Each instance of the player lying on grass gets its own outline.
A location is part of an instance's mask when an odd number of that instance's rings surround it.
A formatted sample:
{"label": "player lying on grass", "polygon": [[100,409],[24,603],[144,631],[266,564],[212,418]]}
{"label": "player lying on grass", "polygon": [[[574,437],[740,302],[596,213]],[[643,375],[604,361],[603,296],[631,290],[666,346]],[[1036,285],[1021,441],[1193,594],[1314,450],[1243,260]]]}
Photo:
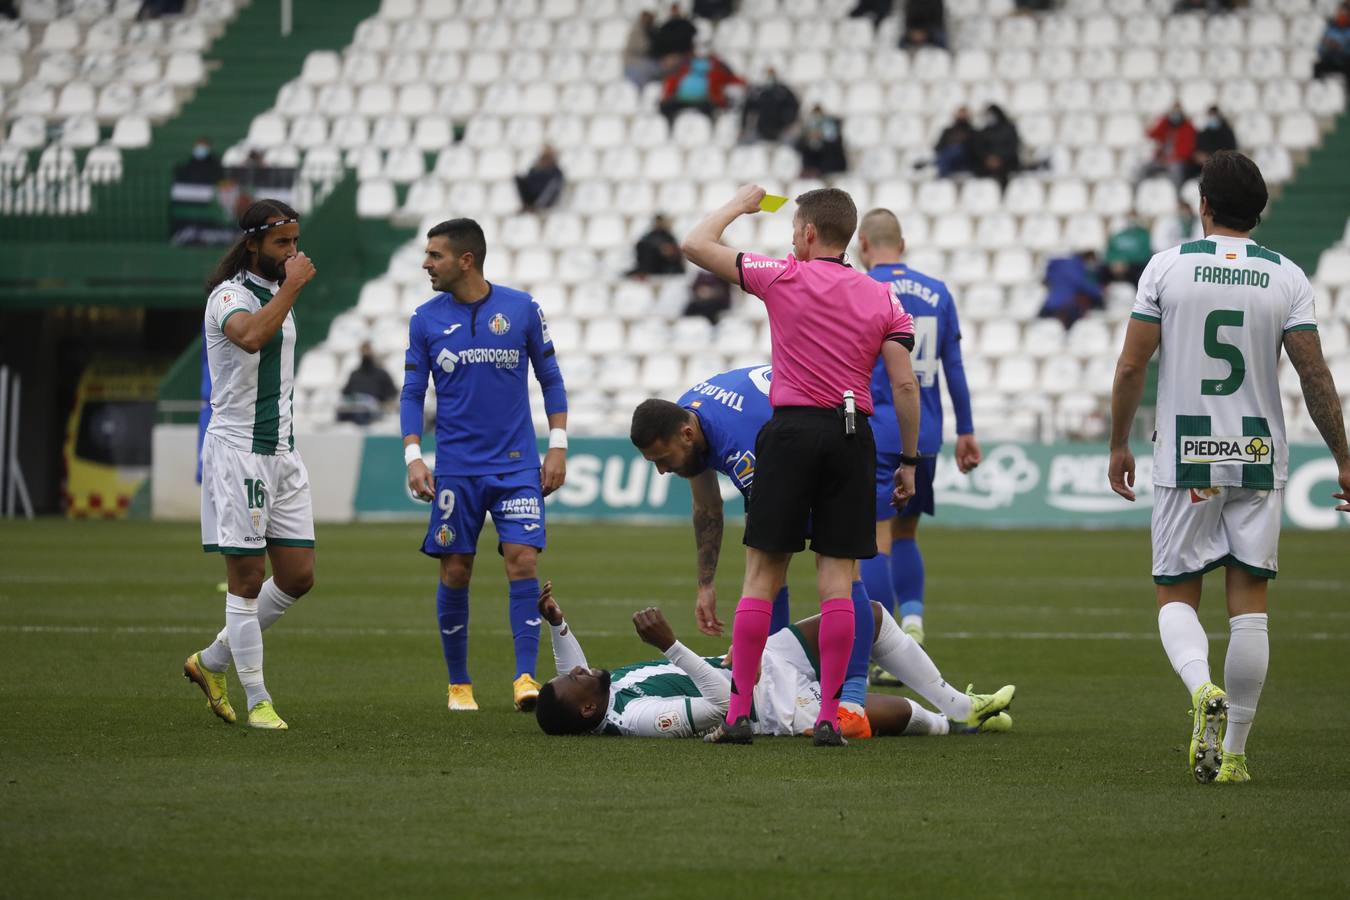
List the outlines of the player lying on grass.
{"label": "player lying on grass", "polygon": [[[548,583],[544,585],[538,609],[549,624],[558,676],[542,687],[535,710],[540,727],[548,734],[602,734],[649,737],[695,737],[710,731],[725,719],[731,692],[730,658],[702,658],[679,642],[660,610],[651,607],[633,615],[638,637],[663,653],[665,660],[642,662],[611,670],[591,668]],[[923,650],[879,604],[873,603],[874,657],[944,712],[933,712],[902,696],[867,693],[866,708],[873,734],[889,736],[1010,731],[1013,723],[1007,711],[1016,690],[1011,684],[990,695],[961,694],[949,686]],[[808,735],[817,717],[821,699],[818,662],[819,614],[782,629],[768,639],[754,693],[752,726],[756,735]]]}

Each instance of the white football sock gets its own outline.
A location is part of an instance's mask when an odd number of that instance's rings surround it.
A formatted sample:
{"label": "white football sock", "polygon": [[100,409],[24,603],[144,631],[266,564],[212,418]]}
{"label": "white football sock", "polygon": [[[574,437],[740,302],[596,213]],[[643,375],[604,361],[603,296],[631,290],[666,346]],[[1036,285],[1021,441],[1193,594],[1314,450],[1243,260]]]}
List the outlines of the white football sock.
{"label": "white football sock", "polygon": [[923,625],[923,616],[914,614],[903,615],[899,624],[902,629],[910,626],[914,626],[922,629]]}
{"label": "white football sock", "polygon": [[[275,584],[274,578],[269,578],[264,583],[259,594],[257,606],[258,623],[261,631],[265,631],[281,617],[297,600],[279,589]],[[225,672],[229,669],[231,658],[228,635],[228,629],[222,629],[211,646],[202,651],[201,659],[204,666],[209,670],[215,672]]]}
{"label": "white football sock", "polygon": [[873,659],[885,670],[903,681],[906,685],[940,710],[944,716],[961,721],[967,720],[971,712],[971,700],[966,694],[945,682],[940,672],[921,646],[901,630],[890,613],[883,610],[880,630],[873,648]]}
{"label": "white football sock", "polygon": [[1228,722],[1223,741],[1223,750],[1229,753],[1244,754],[1246,741],[1252,725],[1267,671],[1269,658],[1268,615],[1263,612],[1235,616],[1230,619],[1230,639],[1224,667],[1224,687],[1229,699]]}
{"label": "white football sock", "polygon": [[1208,660],[1208,639],[1195,609],[1185,602],[1170,602],[1161,607],[1158,614],[1158,625],[1162,643],[1173,668],[1182,679],[1189,694],[1193,695],[1199,687],[1212,680]]}
{"label": "white football sock", "polygon": [[257,703],[271,699],[264,685],[263,672],[263,643],[258,618],[258,600],[226,594],[226,629],[228,633],[230,649],[240,681],[245,689],[247,708],[251,710]]}
{"label": "white football sock", "polygon": [[902,734],[908,736],[918,735],[925,736],[947,735],[950,731],[950,723],[947,717],[927,710],[910,699],[911,717]]}

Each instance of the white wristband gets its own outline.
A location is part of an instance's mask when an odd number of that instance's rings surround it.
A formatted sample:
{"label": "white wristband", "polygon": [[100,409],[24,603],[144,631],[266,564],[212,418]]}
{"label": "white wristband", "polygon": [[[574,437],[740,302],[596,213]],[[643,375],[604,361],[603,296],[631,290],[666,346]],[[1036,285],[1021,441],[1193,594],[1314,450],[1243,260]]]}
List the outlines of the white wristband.
{"label": "white wristband", "polygon": [[413,461],[422,459],[422,451],[419,443],[413,443],[405,446],[404,459],[405,457],[405,466],[410,465]]}
{"label": "white wristband", "polygon": [[566,450],[568,447],[568,439],[566,430],[561,428],[554,428],[549,431],[548,449],[562,449]]}

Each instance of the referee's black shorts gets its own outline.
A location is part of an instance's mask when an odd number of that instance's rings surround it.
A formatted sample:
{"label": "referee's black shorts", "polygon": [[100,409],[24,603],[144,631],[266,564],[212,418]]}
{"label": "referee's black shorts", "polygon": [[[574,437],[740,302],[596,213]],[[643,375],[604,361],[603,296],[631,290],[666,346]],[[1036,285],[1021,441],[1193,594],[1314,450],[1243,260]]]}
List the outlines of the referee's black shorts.
{"label": "referee's black shorts", "polygon": [[840,410],[809,407],[780,407],[758,433],[755,451],[755,468],[747,514],[744,544],[759,550],[776,553],[794,553],[803,550],[809,535],[813,552],[836,558],[863,559],[876,556],[874,513],[875,443],[866,415],[856,414],[856,434],[847,437]]}

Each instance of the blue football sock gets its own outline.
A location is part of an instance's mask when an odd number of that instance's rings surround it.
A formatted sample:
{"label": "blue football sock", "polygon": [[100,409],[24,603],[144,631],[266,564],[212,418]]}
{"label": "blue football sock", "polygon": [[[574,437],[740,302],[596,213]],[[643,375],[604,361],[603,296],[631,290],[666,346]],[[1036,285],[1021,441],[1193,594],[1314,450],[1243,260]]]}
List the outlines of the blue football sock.
{"label": "blue football sock", "polygon": [[538,608],[540,589],[538,580],[533,578],[510,581],[509,586],[509,597],[510,617],[516,661],[516,676],[527,673],[534,674],[537,662],[541,618]]}
{"label": "blue football sock", "polygon": [[868,669],[875,633],[871,603],[863,580],[853,581],[852,590],[855,624],[854,641],[840,697],[841,702],[852,702],[862,707],[865,703]]}
{"label": "blue football sock", "polygon": [[924,610],[924,583],[925,579],[923,559],[915,539],[900,539],[893,542],[891,553],[891,572],[895,598],[899,605],[900,616],[911,615],[923,616]]}
{"label": "blue football sock", "polygon": [[790,614],[789,593],[788,588],[785,584],[777,594],[773,603],[770,624],[770,635],[791,624]]}
{"label": "blue football sock", "polygon": [[468,627],[469,623],[469,588],[452,588],[440,583],[437,594],[437,615],[443,651],[447,666],[449,682],[453,684],[464,684],[471,683],[467,668]]}
{"label": "blue football sock", "polygon": [[890,565],[890,557],[886,554],[878,554],[871,559],[862,560],[860,564],[862,580],[871,599],[879,602],[889,612],[894,613],[895,598]]}

